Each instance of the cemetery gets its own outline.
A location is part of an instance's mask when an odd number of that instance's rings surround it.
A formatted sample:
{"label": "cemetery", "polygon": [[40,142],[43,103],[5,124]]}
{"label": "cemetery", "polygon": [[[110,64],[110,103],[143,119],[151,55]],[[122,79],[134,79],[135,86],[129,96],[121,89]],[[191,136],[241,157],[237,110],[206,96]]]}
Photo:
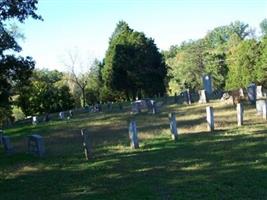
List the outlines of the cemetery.
{"label": "cemetery", "polygon": [[[266,6],[262,1],[216,1],[206,0],[196,1],[160,0],[142,1],[94,0],[90,1],[80,0],[57,1],[47,0],[1,0],[0,5],[0,200],[57,200],[80,199],[105,200],[109,199],[136,200],[199,200],[244,200],[267,200],[267,29]],[[238,16],[250,23],[236,19]]]}
{"label": "cemetery", "polygon": [[[266,106],[262,109],[264,114],[257,114],[256,105],[251,104],[247,101],[236,105],[229,105],[219,99],[211,100],[207,103],[199,102],[188,104],[186,100],[182,103],[175,103],[174,97],[168,97],[158,113],[154,114],[149,109],[142,108],[142,112],[131,112],[136,110],[132,103],[128,102],[123,103],[123,110],[119,109],[110,110],[110,105],[103,106],[103,112],[88,111],[84,112],[72,110],[72,115],[71,119],[62,118],[64,112],[60,112],[59,117],[36,124],[26,123],[2,130],[2,147],[0,151],[0,163],[1,171],[0,186],[2,190],[1,198],[16,199],[34,199],[37,193],[48,199],[66,199],[70,198],[87,199],[109,199],[111,194],[113,199],[132,199],[136,198],[175,199],[182,195],[181,199],[194,198],[206,199],[229,198],[253,199],[262,196],[266,196],[266,148],[267,142],[265,133],[267,128],[266,117]],[[156,99],[156,103],[165,99]],[[15,186],[16,193],[11,192]],[[60,181],[60,185],[54,184]],[[116,108],[116,103],[112,106]]]}

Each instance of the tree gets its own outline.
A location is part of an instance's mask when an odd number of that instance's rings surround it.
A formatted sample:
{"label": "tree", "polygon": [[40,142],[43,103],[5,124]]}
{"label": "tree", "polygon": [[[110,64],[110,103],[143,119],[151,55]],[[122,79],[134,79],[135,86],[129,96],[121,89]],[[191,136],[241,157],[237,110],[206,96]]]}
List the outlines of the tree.
{"label": "tree", "polygon": [[229,71],[226,82],[226,88],[229,89],[234,89],[242,87],[247,87],[250,83],[255,82],[256,78],[257,77],[255,68],[259,58],[260,52],[259,44],[256,40],[250,39],[252,40],[245,40],[241,41],[238,45],[233,45],[229,50],[227,61],[229,67]]}
{"label": "tree", "polygon": [[13,32],[8,30],[8,26],[7,24],[11,19],[15,19],[22,23],[29,17],[36,19],[43,19],[34,12],[37,10],[37,0],[19,1],[12,0],[8,1],[1,1],[0,4],[0,113],[1,111],[0,123],[4,123],[2,122],[11,116],[11,105],[12,101],[11,96],[17,91],[16,88],[19,88],[27,84],[32,71],[34,67],[34,61],[29,57],[24,58],[20,56],[15,55],[14,52],[20,52],[21,48],[16,41],[16,36]]}
{"label": "tree", "polygon": [[152,38],[147,38],[144,33],[138,32],[131,29],[126,22],[120,21],[110,39],[109,46],[105,58],[105,63],[102,71],[102,75],[106,89],[111,91],[118,92],[120,95],[122,92],[127,99],[144,96],[152,96],[160,93],[162,95],[165,91],[164,81],[166,76],[166,69],[162,55],[159,52]]}
{"label": "tree", "polygon": [[22,93],[18,98],[17,105],[21,107],[23,112],[27,115],[34,115],[48,113],[58,112],[64,110],[72,109],[74,105],[74,100],[70,93],[69,86],[62,84],[63,73],[59,72],[56,70],[51,71],[45,70],[35,70],[31,79],[31,84],[27,87],[23,88]]}

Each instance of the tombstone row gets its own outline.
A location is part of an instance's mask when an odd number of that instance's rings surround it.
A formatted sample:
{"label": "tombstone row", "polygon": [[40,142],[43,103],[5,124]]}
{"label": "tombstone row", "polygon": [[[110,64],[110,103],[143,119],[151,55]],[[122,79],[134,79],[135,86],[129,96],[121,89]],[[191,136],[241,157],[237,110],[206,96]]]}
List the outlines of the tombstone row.
{"label": "tombstone row", "polygon": [[[34,134],[27,137],[27,141],[28,153],[31,153],[38,156],[43,156],[45,153],[44,141],[42,136],[35,134]],[[14,153],[14,146],[12,145],[11,138],[8,136],[4,136],[2,130],[0,130],[0,140],[6,154],[10,154]]]}

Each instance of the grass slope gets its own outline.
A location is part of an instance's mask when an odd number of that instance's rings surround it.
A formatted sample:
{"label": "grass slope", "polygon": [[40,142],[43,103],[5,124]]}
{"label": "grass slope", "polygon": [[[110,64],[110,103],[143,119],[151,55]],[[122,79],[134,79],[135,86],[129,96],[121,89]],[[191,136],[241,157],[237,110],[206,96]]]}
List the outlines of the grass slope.
{"label": "grass slope", "polygon": [[[127,112],[106,113],[94,114],[81,114],[68,121],[52,121],[48,123],[42,123],[36,126],[19,126],[7,130],[16,149],[16,154],[6,156],[1,148],[0,153],[0,199],[117,199],[267,199],[267,149],[266,122],[261,117],[256,115],[255,109],[247,105],[245,109],[244,126],[238,128],[236,124],[236,113],[234,108],[218,102],[212,102],[215,114],[215,131],[211,133],[206,132],[205,111],[205,105],[194,104],[189,106],[185,105],[167,105],[163,107],[161,113],[154,115],[146,113],[136,116],[141,149],[133,150],[129,147],[127,120],[132,116]],[[47,153],[45,157],[41,158],[26,154],[26,136],[33,133],[38,133],[44,136]],[[94,152],[95,157],[86,163],[82,150],[80,128],[88,128],[93,142]],[[171,141],[167,115],[173,111],[177,113],[177,122],[179,134],[179,142]]]}

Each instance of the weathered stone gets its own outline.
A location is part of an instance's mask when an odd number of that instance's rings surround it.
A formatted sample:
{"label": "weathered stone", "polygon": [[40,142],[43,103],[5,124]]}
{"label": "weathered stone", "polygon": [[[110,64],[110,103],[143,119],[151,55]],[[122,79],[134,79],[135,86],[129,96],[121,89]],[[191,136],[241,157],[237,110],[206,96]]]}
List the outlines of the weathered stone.
{"label": "weathered stone", "polygon": [[136,122],[133,120],[132,120],[129,125],[129,135],[131,146],[134,149],[139,148],[138,134],[137,131]]}
{"label": "weathered stone", "polygon": [[263,109],[263,105],[264,105],[266,100],[262,99],[258,99],[257,101],[256,99],[256,108],[257,114],[262,115]]}
{"label": "weathered stone", "polygon": [[60,113],[59,111],[59,117],[62,121],[65,117],[65,113],[61,111]]}
{"label": "weathered stone", "polygon": [[88,160],[93,157],[92,143],[91,138],[89,140],[89,134],[87,130],[83,129],[81,129],[81,134],[83,141],[83,147],[86,160]]}
{"label": "weathered stone", "polygon": [[206,109],[207,118],[206,116],[207,122],[207,127],[208,131],[213,131],[214,129],[214,115],[213,108],[211,106],[207,106]]}
{"label": "weathered stone", "polygon": [[28,152],[31,153],[32,153],[39,156],[43,156],[45,152],[43,137],[39,135],[36,134],[28,136]]}
{"label": "weathered stone", "polygon": [[210,75],[204,75],[203,78],[203,85],[204,89],[207,93],[208,96],[212,94],[212,79]]}
{"label": "weathered stone", "polygon": [[256,101],[256,86],[253,82],[253,84],[250,84],[247,88],[248,99],[250,103],[251,104],[255,105]]}
{"label": "weathered stone", "polygon": [[175,141],[179,140],[178,139],[178,132],[177,128],[176,115],[175,113],[170,113],[168,118],[169,118],[170,127],[171,135],[172,139]]}
{"label": "weathered stone", "polygon": [[11,143],[10,137],[8,136],[2,136],[2,140],[4,148],[5,153],[8,154],[13,153],[14,149]]}
{"label": "weathered stone", "polygon": [[237,106],[236,110],[237,108],[237,122],[238,126],[242,126],[243,124],[243,115],[244,111],[243,106],[241,103],[238,103]]}
{"label": "weathered stone", "polygon": [[208,103],[209,102],[206,91],[204,90],[200,90],[199,93],[200,96],[199,103]]}

